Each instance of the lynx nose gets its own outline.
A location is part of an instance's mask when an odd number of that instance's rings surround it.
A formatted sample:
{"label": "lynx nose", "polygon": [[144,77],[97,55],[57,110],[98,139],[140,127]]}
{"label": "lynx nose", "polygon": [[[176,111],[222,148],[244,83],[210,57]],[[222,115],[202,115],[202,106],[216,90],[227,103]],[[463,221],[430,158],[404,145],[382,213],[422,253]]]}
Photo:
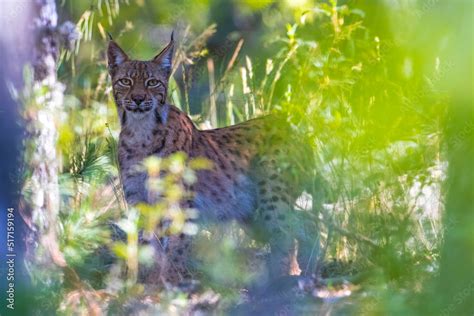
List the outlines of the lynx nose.
{"label": "lynx nose", "polygon": [[135,103],[138,106],[140,106],[143,101],[144,101],[146,96],[144,95],[132,95],[131,98]]}

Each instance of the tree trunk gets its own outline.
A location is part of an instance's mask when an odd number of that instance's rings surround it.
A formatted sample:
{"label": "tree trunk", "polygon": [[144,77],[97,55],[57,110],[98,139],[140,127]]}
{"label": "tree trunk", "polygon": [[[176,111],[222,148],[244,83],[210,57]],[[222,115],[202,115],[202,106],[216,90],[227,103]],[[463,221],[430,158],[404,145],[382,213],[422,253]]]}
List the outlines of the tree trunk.
{"label": "tree trunk", "polygon": [[[59,209],[58,164],[56,145],[58,137],[55,114],[61,108],[63,101],[63,86],[58,80],[56,70],[59,51],[59,39],[57,35],[57,21],[58,17],[54,0],[35,0],[33,5],[35,14],[33,21],[35,36],[33,64],[34,76],[34,109],[27,109],[27,122],[28,142],[32,149],[31,155],[27,159],[28,166],[32,173],[27,185],[29,196],[26,203],[29,210],[27,217],[31,228],[40,239],[39,243],[50,253],[50,258],[40,258],[47,261],[51,259],[57,266],[64,267],[66,263],[59,249],[57,238],[57,221]],[[29,255],[34,257],[35,251],[31,251]]]}

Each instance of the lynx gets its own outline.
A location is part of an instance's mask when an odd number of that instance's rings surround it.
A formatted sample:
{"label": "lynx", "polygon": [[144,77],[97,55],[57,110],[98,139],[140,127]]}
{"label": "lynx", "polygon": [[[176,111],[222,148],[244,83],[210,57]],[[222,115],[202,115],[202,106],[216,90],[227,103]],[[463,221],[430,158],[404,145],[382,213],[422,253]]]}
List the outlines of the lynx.
{"label": "lynx", "polygon": [[[108,67],[121,126],[118,157],[124,192],[128,204],[133,205],[140,202],[147,202],[146,174],[136,172],[135,166],[151,155],[164,157],[179,151],[185,152],[188,157],[205,157],[213,163],[213,169],[199,171],[193,189],[195,193],[193,198],[182,203],[198,210],[201,219],[221,222],[234,220],[253,231],[258,228],[259,238],[270,245],[269,271],[272,276],[288,275],[295,252],[295,242],[301,234],[300,227],[294,227],[289,219],[295,213],[293,206],[302,189],[292,181],[291,172],[286,171],[278,165],[277,157],[288,156],[293,141],[290,128],[283,128],[284,117],[270,116],[254,119],[232,126],[209,130],[199,130],[185,113],[167,102],[168,83],[172,69],[174,42],[172,34],[169,44],[150,61],[131,60],[115,41],[110,40],[108,47]],[[188,235],[170,236],[165,253],[167,263],[161,269],[160,278],[172,283],[181,281],[189,275],[187,267],[192,241]],[[309,254],[316,239],[299,240],[298,260],[311,269],[315,267],[315,255]]]}

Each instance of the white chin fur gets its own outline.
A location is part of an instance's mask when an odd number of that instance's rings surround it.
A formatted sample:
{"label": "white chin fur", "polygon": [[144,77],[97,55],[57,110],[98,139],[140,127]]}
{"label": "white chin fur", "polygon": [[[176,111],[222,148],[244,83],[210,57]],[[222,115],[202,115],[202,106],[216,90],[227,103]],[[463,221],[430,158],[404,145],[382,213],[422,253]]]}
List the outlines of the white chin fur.
{"label": "white chin fur", "polygon": [[153,111],[154,110],[150,110],[146,112],[137,112],[127,111],[127,115],[131,118],[135,120],[141,120],[148,116],[149,114],[150,116]]}

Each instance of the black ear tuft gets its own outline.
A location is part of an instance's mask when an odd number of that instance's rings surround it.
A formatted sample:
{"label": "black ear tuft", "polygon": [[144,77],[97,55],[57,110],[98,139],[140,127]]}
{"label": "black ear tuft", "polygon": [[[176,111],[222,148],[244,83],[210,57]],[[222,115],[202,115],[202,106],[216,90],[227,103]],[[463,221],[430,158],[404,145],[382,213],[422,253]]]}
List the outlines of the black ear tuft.
{"label": "black ear tuft", "polygon": [[172,66],[172,61],[174,50],[174,30],[171,34],[170,42],[168,44],[159,54],[154,57],[152,61],[160,65],[166,72],[168,76],[171,74]]}

